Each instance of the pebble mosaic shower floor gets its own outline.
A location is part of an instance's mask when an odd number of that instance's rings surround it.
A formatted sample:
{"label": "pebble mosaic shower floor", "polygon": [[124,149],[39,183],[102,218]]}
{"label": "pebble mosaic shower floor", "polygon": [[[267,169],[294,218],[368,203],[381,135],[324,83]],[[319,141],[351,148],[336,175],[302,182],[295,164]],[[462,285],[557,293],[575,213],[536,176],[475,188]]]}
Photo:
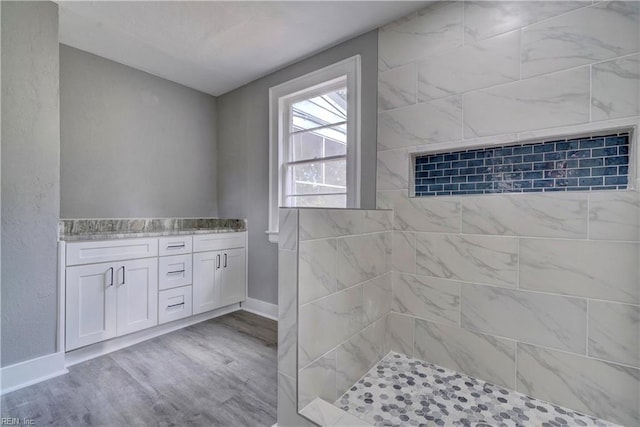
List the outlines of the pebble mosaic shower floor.
{"label": "pebble mosaic shower floor", "polygon": [[471,426],[475,427],[506,426],[528,427],[533,426],[551,427],[572,426],[588,426],[609,427],[617,425],[558,406],[532,398],[521,393],[503,388],[445,368],[393,352],[383,359],[333,404],[376,426]]}

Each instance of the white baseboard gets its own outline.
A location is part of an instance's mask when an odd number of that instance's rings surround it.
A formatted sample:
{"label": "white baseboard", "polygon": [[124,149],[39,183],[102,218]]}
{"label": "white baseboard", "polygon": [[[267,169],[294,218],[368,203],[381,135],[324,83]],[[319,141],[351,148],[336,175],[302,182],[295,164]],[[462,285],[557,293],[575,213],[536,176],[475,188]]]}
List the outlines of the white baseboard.
{"label": "white baseboard", "polygon": [[234,304],[232,305],[183,319],[178,320],[134,333],[120,337],[114,338],[107,341],[97,343],[66,353],[65,366],[67,367],[107,354],[156,337],[208,320],[233,312],[240,310],[240,304]]}
{"label": "white baseboard", "polygon": [[0,370],[0,394],[5,394],[67,373],[68,372],[65,368],[65,356],[63,352],[59,352],[29,360],[5,367]]}
{"label": "white baseboard", "polygon": [[251,298],[247,298],[242,304],[242,309],[248,312],[270,319],[278,322],[278,306],[274,304],[269,303],[259,300]]}

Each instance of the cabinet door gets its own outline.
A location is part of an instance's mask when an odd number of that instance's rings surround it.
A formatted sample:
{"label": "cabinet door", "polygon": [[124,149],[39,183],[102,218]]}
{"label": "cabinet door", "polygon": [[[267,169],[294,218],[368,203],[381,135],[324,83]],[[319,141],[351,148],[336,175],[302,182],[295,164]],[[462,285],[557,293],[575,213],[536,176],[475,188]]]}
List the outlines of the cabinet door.
{"label": "cabinet door", "polygon": [[193,253],[193,314],[199,314],[219,307],[219,289],[218,285],[222,269],[222,254],[218,251]]}
{"label": "cabinet door", "polygon": [[111,338],[116,336],[116,298],[115,271],[117,265],[109,263],[103,263],[83,266],[69,267],[66,272],[66,351],[71,350]]}
{"label": "cabinet door", "polygon": [[223,251],[222,258],[222,277],[220,281],[220,298],[218,306],[225,306],[245,300],[245,269],[246,265],[245,260],[245,248],[240,249],[231,249]]}
{"label": "cabinet door", "polygon": [[158,324],[158,263],[157,258],[151,258],[120,262],[116,271],[117,303],[117,332],[118,336],[148,328]]}

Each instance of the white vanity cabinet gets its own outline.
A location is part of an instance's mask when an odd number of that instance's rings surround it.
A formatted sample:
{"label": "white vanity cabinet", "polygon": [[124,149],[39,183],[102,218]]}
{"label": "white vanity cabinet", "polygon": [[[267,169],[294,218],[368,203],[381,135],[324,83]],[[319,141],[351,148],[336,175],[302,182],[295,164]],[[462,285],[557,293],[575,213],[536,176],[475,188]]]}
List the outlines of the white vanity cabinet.
{"label": "white vanity cabinet", "polygon": [[[157,303],[158,281],[157,239],[137,239],[117,241],[68,243],[67,248],[66,289],[65,291],[66,349],[71,350],[111,338],[142,330],[158,324],[158,307]],[[133,254],[150,258],[127,259]],[[87,263],[95,260],[115,260],[111,262]],[[80,265],[68,265],[74,263]]]}
{"label": "white vanity cabinet", "polygon": [[68,242],[64,247],[64,289],[65,349],[70,351],[96,343],[241,302],[245,300],[246,288],[246,232],[219,233],[143,238]]}
{"label": "white vanity cabinet", "polygon": [[194,251],[202,251],[193,253],[193,313],[196,314],[243,301],[245,297],[246,281],[246,253],[245,248],[246,232],[241,233],[194,236]]}

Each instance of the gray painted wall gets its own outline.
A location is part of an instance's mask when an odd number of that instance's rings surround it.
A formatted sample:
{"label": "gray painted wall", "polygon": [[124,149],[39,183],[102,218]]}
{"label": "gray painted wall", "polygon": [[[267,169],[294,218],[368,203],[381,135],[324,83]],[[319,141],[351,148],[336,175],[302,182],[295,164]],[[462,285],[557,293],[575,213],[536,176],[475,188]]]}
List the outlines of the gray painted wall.
{"label": "gray painted wall", "polygon": [[220,215],[246,217],[248,221],[249,233],[248,263],[249,297],[275,304],[277,304],[277,245],[270,243],[265,232],[268,228],[269,134],[269,88],[357,54],[362,56],[362,147],[361,151],[362,173],[362,208],[375,208],[375,198],[377,123],[377,30],[374,30],[253,82],[218,98],[219,129],[218,136],[218,206]]}
{"label": "gray painted wall", "polygon": [[61,218],[125,217],[189,217],[217,215],[216,174],[216,101],[214,97],[89,53],[61,44],[60,51],[61,176]]}
{"label": "gray painted wall", "polygon": [[4,366],[56,352],[57,286],[57,225],[60,208],[60,188],[59,97],[58,6],[51,2],[1,2],[2,100],[1,218],[2,250],[2,323],[1,332],[2,344],[1,359]]}

